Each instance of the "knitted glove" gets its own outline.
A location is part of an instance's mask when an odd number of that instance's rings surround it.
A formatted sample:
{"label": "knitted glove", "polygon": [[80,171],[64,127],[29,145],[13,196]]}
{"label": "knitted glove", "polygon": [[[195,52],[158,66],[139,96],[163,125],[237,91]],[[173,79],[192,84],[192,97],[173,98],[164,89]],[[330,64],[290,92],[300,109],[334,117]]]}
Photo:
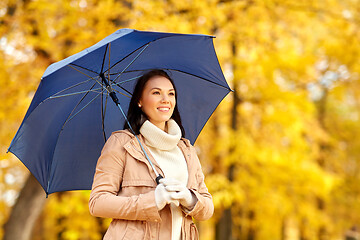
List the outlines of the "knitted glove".
{"label": "knitted glove", "polygon": [[175,179],[168,178],[164,178],[160,180],[160,183],[164,185],[166,190],[170,193],[171,200],[172,199],[177,200],[179,201],[181,205],[190,210],[194,207],[197,201],[197,199],[195,195],[186,187],[186,185],[179,181]]}
{"label": "knitted glove", "polygon": [[160,184],[156,187],[155,192],[155,199],[158,210],[160,210],[164,208],[166,204],[174,203],[177,206],[179,206],[179,201],[177,200],[172,199],[170,195],[171,193],[166,190],[164,185],[162,184]]}

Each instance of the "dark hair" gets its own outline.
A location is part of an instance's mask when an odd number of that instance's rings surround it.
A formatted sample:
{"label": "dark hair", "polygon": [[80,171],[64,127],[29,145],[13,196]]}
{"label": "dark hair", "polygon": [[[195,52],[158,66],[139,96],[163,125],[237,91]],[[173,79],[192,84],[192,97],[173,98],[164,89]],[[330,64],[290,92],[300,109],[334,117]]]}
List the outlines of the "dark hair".
{"label": "dark hair", "polygon": [[[147,120],[147,116],[145,114],[138,105],[139,102],[146,84],[150,79],[156,76],[161,76],[166,78],[170,81],[174,88],[175,92],[175,99],[177,104],[177,92],[175,85],[173,81],[167,73],[163,70],[158,69],[154,69],[144,74],[138,79],[133,92],[130,102],[127,115],[128,120],[131,125],[132,129],[134,130],[135,134],[140,134],[140,129],[143,123]],[[182,137],[185,137],[185,132],[181,122],[181,117],[176,103],[175,105],[174,111],[171,117],[179,126],[181,130]],[[123,128],[131,130],[126,121]]]}

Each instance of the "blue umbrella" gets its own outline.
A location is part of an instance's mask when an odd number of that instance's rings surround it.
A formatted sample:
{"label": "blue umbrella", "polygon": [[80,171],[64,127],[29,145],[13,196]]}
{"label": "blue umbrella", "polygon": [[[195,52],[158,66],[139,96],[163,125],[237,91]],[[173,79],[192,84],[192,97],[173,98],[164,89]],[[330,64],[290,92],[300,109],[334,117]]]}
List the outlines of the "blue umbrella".
{"label": "blue umbrella", "polygon": [[62,191],[91,189],[92,182],[98,157],[104,144],[113,131],[122,129],[125,120],[124,115],[127,111],[134,85],[139,77],[146,71],[152,69],[164,69],[174,81],[178,96],[178,106],[185,132],[186,137],[193,143],[217,106],[226,95],[231,91],[224,77],[214,49],[212,36],[139,31],[131,29],[120,29],[89,48],[49,66],[42,77],[40,84],[20,127],[17,132],[8,150],[17,156],[37,179],[47,194]]}

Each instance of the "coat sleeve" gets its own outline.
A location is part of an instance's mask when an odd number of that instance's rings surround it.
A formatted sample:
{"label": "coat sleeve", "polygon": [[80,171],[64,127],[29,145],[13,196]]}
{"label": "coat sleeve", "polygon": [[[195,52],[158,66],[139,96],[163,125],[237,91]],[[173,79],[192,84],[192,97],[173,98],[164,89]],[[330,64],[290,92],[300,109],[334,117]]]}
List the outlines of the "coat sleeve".
{"label": "coat sleeve", "polygon": [[192,216],[195,220],[202,221],[206,220],[212,217],[214,211],[214,207],[211,194],[209,192],[204,181],[204,175],[201,166],[200,162],[197,155],[194,147],[191,147],[191,155],[197,170],[196,172],[196,176],[197,186],[193,188],[189,189],[196,195],[198,201],[197,202],[193,209],[190,211],[185,210],[186,215],[188,215]]}
{"label": "coat sleeve", "polygon": [[135,195],[128,197],[118,196],[118,192],[120,191],[125,164],[125,154],[124,145],[126,141],[130,140],[130,137],[125,138],[119,138],[116,134],[112,134],[105,144],[97,164],[93,183],[89,201],[89,207],[90,213],[94,216],[108,218],[132,220],[144,220],[153,221],[160,220],[160,216],[156,204],[154,190],[144,194]]}

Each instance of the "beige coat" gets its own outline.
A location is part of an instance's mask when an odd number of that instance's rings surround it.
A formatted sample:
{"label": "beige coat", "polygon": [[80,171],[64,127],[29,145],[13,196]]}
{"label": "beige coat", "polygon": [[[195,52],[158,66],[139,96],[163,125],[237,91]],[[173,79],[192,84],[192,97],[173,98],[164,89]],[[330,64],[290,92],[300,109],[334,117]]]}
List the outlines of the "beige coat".
{"label": "beige coat", "polygon": [[[135,137],[128,130],[121,130],[113,133],[106,143],[97,164],[95,175],[89,202],[90,213],[94,216],[113,219],[105,236],[104,239],[109,240],[131,239],[134,240],[144,239],[149,240],[167,240],[171,239],[171,213],[169,204],[159,212],[156,206],[154,190],[156,189],[155,174],[142,151],[140,146]],[[207,220],[212,216],[214,209],[212,198],[204,182],[204,177],[199,160],[194,148],[187,139],[181,139],[178,144],[184,155],[187,162],[189,177],[187,186],[196,196],[198,200],[195,206],[190,212],[184,210],[184,218],[182,226],[182,239],[198,239],[198,233],[192,217],[196,220]],[[138,136],[147,153],[160,174],[164,175],[159,166],[151,155],[145,144],[141,135]]]}

